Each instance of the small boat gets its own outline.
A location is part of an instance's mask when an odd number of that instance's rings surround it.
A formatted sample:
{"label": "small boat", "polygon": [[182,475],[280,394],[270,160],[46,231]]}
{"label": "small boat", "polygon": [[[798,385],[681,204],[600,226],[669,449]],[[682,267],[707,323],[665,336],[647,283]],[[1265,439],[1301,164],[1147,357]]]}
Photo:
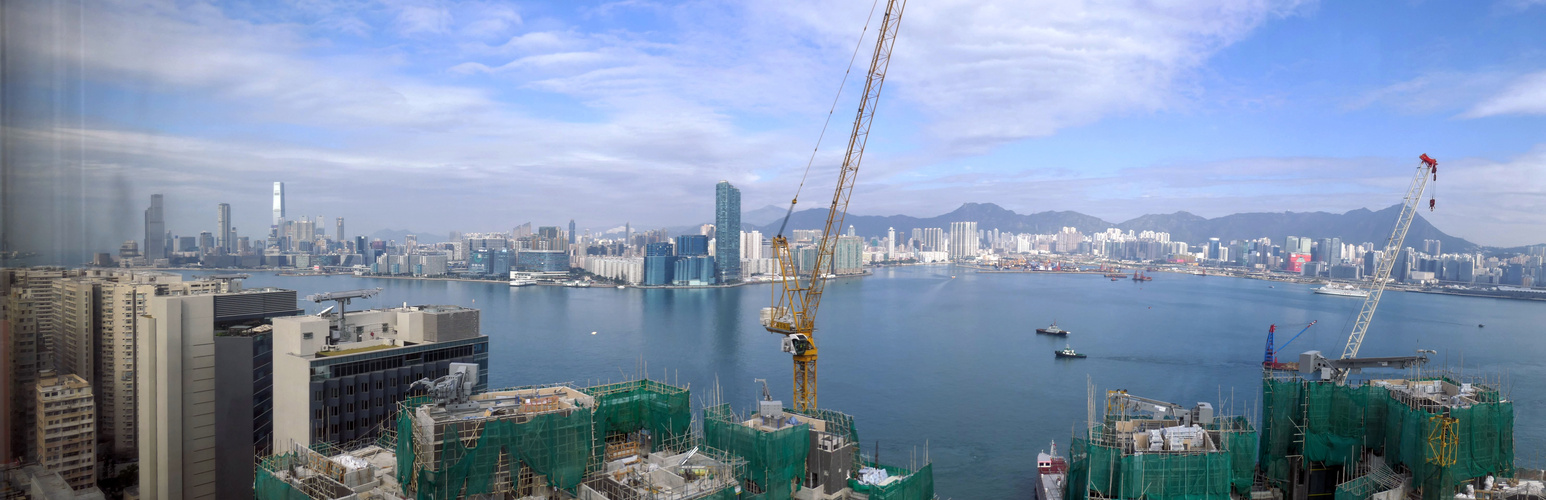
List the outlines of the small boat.
{"label": "small boat", "polygon": [[1072,332],[1059,328],[1055,321],[1048,327],[1036,329],[1036,333],[1040,334],[1062,336],[1067,336]]}
{"label": "small boat", "polygon": [[1110,281],[1117,281],[1120,279],[1118,278],[1112,277],[1114,278],[1110,278]]}
{"label": "small boat", "polygon": [[1483,324],[1478,324],[1478,328],[1484,328],[1485,325]]}
{"label": "small boat", "polygon": [[1060,350],[1055,350],[1055,358],[1069,358],[1076,359],[1088,357],[1084,354],[1078,353],[1070,347],[1065,346],[1065,348]]}

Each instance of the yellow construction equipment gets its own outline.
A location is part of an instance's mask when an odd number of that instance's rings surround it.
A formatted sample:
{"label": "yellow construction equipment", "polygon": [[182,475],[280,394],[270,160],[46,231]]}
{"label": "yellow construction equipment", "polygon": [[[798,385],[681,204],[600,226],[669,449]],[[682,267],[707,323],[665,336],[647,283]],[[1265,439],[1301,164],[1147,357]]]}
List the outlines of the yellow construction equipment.
{"label": "yellow construction equipment", "polygon": [[838,235],[834,228],[841,227],[865,147],[906,0],[889,0],[880,26],[864,90],[853,125],[822,235],[817,245],[813,264],[809,276],[803,281],[784,232],[798,198],[797,193],[778,233],[771,241],[773,255],[779,262],[780,278],[772,293],[772,307],[762,309],[761,323],[769,332],[783,336],[782,345],[784,351],[793,354],[793,408],[800,413],[817,410],[817,350],[814,338],[814,321],[826,281],[825,273],[830,269]]}

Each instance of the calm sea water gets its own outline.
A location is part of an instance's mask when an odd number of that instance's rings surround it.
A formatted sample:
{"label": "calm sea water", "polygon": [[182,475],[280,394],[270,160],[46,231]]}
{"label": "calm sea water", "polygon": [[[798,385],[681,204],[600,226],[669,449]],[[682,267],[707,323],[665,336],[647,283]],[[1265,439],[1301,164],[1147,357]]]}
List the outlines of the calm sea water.
{"label": "calm sea water", "polygon": [[[1187,406],[1204,400],[1237,414],[1250,414],[1258,405],[1261,362],[1268,324],[1279,324],[1279,344],[1312,320],[1320,321],[1286,350],[1295,353],[1315,348],[1338,356],[1361,300],[1312,294],[1309,286],[1220,277],[1160,274],[1143,284],[1085,275],[981,274],[947,265],[880,269],[872,276],[830,283],[818,319],[820,405],[855,415],[867,454],[879,447],[881,461],[906,465],[926,453],[935,464],[936,490],[942,498],[1030,498],[1035,454],[1054,439],[1065,447],[1073,429],[1086,419],[1086,380],[1092,380],[1098,392],[1114,388]],[[456,304],[482,309],[482,331],[490,337],[490,387],[573,381],[580,384],[633,377],[646,362],[652,376],[691,385],[696,408],[717,380],[725,398],[741,411],[749,410],[761,389],[755,378],[767,378],[776,398],[790,398],[791,361],[774,336],[757,326],[758,311],[770,302],[769,285],[710,290],[650,290],[605,288],[509,287],[502,284],[349,277],[287,277],[255,273],[246,286],[279,286],[307,293],[384,286],[379,297],[354,303],[351,310],[409,304]],[[1365,356],[1404,355],[1419,348],[1439,350],[1436,363],[1471,373],[1501,373],[1516,404],[1516,439],[1520,466],[1546,467],[1546,303],[1394,292],[1386,294],[1362,351]],[[1073,333],[1066,342],[1091,357],[1081,360],[1055,360],[1052,352],[1066,340],[1033,334],[1054,320]],[[322,308],[307,302],[308,313]]]}

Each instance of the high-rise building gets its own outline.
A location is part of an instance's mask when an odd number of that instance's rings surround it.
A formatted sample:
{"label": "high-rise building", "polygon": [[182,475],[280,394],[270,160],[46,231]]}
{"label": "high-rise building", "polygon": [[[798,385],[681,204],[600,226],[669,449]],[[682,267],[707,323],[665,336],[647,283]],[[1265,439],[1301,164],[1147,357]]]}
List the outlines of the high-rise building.
{"label": "high-rise building", "polygon": [[837,274],[857,274],[862,272],[863,258],[863,239],[857,236],[840,236],[837,240],[834,247],[832,259],[832,273]]}
{"label": "high-rise building", "polygon": [[742,260],[758,260],[764,258],[762,249],[764,240],[762,232],[754,230],[747,232],[743,232],[741,241],[740,254]]}
{"label": "high-rise building", "polygon": [[225,203],[221,203],[217,205],[217,225],[216,246],[229,254],[235,254],[234,239],[232,232],[230,204]]}
{"label": "high-rise building", "polygon": [[896,233],[894,227],[888,227],[887,260],[896,260]]}
{"label": "high-rise building", "polygon": [[1424,249],[1424,253],[1434,256],[1441,255],[1441,240],[1435,239],[1423,239]]}
{"label": "high-rise building", "polygon": [[949,257],[952,260],[976,258],[980,247],[980,242],[976,222],[952,222],[950,226]]}
{"label": "high-rise building", "polygon": [[573,218],[569,222],[568,240],[568,244],[572,245],[576,243],[576,224]]}
{"label": "high-rise building", "polygon": [[273,186],[272,224],[277,227],[286,216],[286,207],[284,182],[275,182]]}
{"label": "high-rise building", "polygon": [[163,194],[152,194],[150,207],[146,209],[144,219],[145,223],[145,238],[146,242],[142,253],[148,265],[153,265],[157,259],[167,258],[167,250],[165,242],[166,234],[163,207]]}
{"label": "high-rise building", "polygon": [[96,482],[96,429],[95,406],[91,385],[83,378],[74,374],[57,374],[49,370],[41,375],[31,395],[35,398],[36,416],[36,455],[40,464],[50,472],[58,473],[74,490],[93,488]]}
{"label": "high-rise building", "polygon": [[[218,470],[243,469],[250,471],[254,454],[253,435],[230,431],[220,417],[232,414],[254,416],[268,411],[256,395],[268,390],[256,384],[269,382],[253,370],[233,380],[220,377],[229,372],[217,366],[222,357],[216,339],[233,327],[277,316],[298,314],[295,291],[264,288],[237,292],[187,295],[160,295],[149,297],[145,313],[137,318],[140,334],[136,340],[136,383],[138,422],[139,487],[143,499],[221,498],[222,482],[241,484],[242,478],[222,477]],[[232,391],[239,395],[254,394],[249,398],[234,397]]]}
{"label": "high-rise building", "polygon": [[720,181],[716,187],[715,254],[717,256],[716,281],[720,283],[739,281],[741,274],[741,192],[727,181]]}
{"label": "high-rise building", "polygon": [[658,286],[670,284],[674,278],[674,267],[675,255],[671,243],[665,242],[657,242],[646,245],[645,250],[643,278],[643,284],[649,286]]}
{"label": "high-rise building", "polygon": [[411,306],[348,312],[344,317],[307,315],[273,319],[273,450],[291,449],[292,444],[341,443],[375,437],[383,422],[409,394],[411,384],[421,379],[432,379],[449,374],[449,363],[473,363],[479,366],[476,391],[486,390],[488,365],[488,337],[480,333],[480,310],[455,306]]}
{"label": "high-rise building", "polygon": [[943,228],[921,228],[920,249],[924,251],[944,251],[945,243]]}
{"label": "high-rise building", "polygon": [[0,269],[0,291],[4,291],[4,324],[0,326],[0,336],[4,343],[0,348],[4,353],[0,358],[6,364],[4,372],[8,384],[0,390],[6,397],[3,405],[8,419],[6,430],[9,436],[2,444],[0,460],[36,461],[36,435],[35,431],[36,400],[32,393],[41,370],[54,368],[52,340],[55,336],[55,289],[53,282],[64,277],[78,275],[79,271],[51,268]]}
{"label": "high-rise building", "polygon": [[345,230],[345,222],[343,217],[336,217],[336,226],[335,241],[337,241],[340,246],[347,250],[347,242]]}
{"label": "high-rise building", "polygon": [[708,256],[708,240],[706,236],[700,235],[681,235],[676,237],[676,241],[675,252],[677,256]]}

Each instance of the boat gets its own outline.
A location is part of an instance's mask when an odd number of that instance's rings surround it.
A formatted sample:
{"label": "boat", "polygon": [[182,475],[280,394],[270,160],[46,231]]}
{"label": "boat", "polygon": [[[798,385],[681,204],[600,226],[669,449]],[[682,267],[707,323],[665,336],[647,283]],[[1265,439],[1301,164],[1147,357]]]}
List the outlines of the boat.
{"label": "boat", "polygon": [[1053,335],[1058,336],[1067,336],[1072,332],[1059,328],[1055,321],[1048,327],[1035,329],[1037,334]]}
{"label": "boat", "polygon": [[1059,456],[1054,441],[1051,445],[1050,453],[1044,452],[1038,453],[1037,460],[1037,486],[1038,500],[1062,500],[1066,482],[1068,465],[1064,457]]}
{"label": "boat", "polygon": [[1325,285],[1321,287],[1313,289],[1314,293],[1346,297],[1366,298],[1369,292],[1350,285],[1338,284],[1333,283]]}
{"label": "boat", "polygon": [[1132,280],[1136,282],[1141,282],[1152,281],[1152,277],[1146,275],[1141,272],[1137,272],[1133,275]]}
{"label": "boat", "polygon": [[516,279],[510,281],[509,285],[513,287],[517,287],[533,285],[537,282],[535,280],[527,279]]}
{"label": "boat", "polygon": [[1087,358],[1085,354],[1078,353],[1070,347],[1066,346],[1064,349],[1055,351],[1055,356],[1058,358]]}
{"label": "boat", "polygon": [[1128,277],[1126,274],[1117,272],[1110,272],[1112,273],[1107,273],[1103,276],[1110,278],[1119,279]]}

